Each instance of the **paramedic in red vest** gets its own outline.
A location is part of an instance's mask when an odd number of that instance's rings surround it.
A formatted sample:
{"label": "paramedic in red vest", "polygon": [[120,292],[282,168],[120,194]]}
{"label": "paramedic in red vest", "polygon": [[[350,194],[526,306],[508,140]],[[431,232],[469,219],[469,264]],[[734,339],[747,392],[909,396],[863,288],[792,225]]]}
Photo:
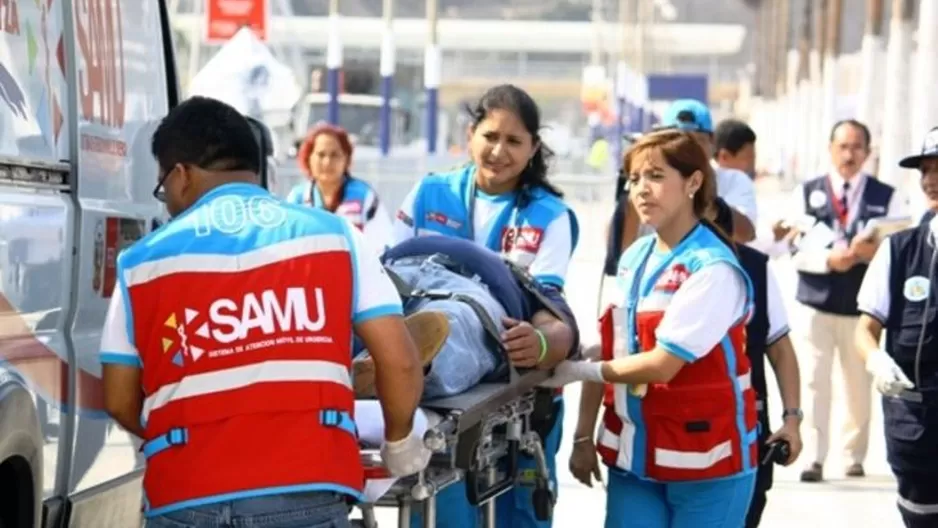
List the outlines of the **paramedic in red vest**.
{"label": "paramedic in red vest", "polygon": [[416,349],[404,325],[398,293],[376,258],[362,248],[362,235],[337,216],[285,203],[256,184],[260,155],[249,124],[235,109],[215,100],[195,97],[184,102],[167,114],[152,137],[152,152],[160,168],[154,195],[165,202],[173,220],[122,252],[117,261],[119,282],[112,295],[101,343],[105,405],[110,415],[123,427],[145,441],[144,509],[149,527],[246,525],[270,528],[319,525],[347,526],[349,502],[360,498],[364,480],[353,416],[354,396],[350,377],[351,333],[359,334],[375,358],[378,390],[387,426],[383,457],[392,474],[405,475],[424,468],[430,456],[411,426],[424,382]]}
{"label": "paramedic in red vest", "polygon": [[344,217],[363,232],[368,243],[379,253],[391,244],[392,228],[390,217],[379,198],[375,189],[366,182],[351,175],[350,169],[354,147],[346,131],[340,127],[328,124],[320,124],[310,131],[299,147],[297,157],[300,168],[307,177],[307,181],[294,186],[286,198],[288,202],[322,208]]}
{"label": "paramedic in red vest", "polygon": [[744,525],[754,487],[758,457],[756,395],[752,385],[750,363],[746,353],[746,323],[752,311],[753,288],[725,235],[702,218],[716,195],[715,177],[705,152],[689,133],[675,129],[646,134],[628,151],[624,166],[630,180],[630,197],[642,222],[655,228],[655,234],[640,238],[622,255],[617,276],[623,308],[610,308],[602,319],[602,362],[566,361],[557,366],[551,386],[578,381],[610,384],[597,450],[609,470],[606,528],[638,526],[657,528],[738,528]]}
{"label": "paramedic in red vest", "polygon": [[799,347],[807,358],[804,370],[807,390],[806,394],[805,461],[809,464],[800,475],[803,482],[823,481],[823,468],[829,448],[832,367],[836,353],[844,376],[846,419],[843,429],[846,476],[861,477],[865,475],[863,464],[867,454],[870,422],[872,381],[856,351],[853,336],[860,315],[856,300],[866,269],[878,245],[862,236],[863,226],[873,218],[903,215],[901,199],[892,187],[863,172],[862,167],[870,152],[870,132],[864,124],[854,120],[837,122],[831,129],[829,144],[831,167],[828,173],[797,185],[787,209],[792,225],[805,225],[805,220],[816,223],[814,234],[825,232],[833,242],[824,246],[803,248],[793,253],[792,259],[799,276],[796,298],[805,312],[802,343]]}
{"label": "paramedic in red vest", "polygon": [[[514,85],[500,85],[489,89],[469,112],[472,118],[468,140],[471,162],[453,170],[426,175],[405,199],[397,214],[394,229],[396,243],[418,236],[439,235],[468,239],[495,251],[528,271],[541,285],[562,291],[571,257],[578,239],[578,226],[575,214],[562,198],[562,193],[547,180],[548,161],[553,154],[540,138],[541,121],[538,107],[530,95]],[[497,499],[497,522],[499,527],[520,528],[548,528],[552,521],[536,521],[531,498],[534,482],[528,478]],[[440,511],[448,510],[453,514],[438,517],[437,527],[475,527],[477,511],[471,510],[459,486],[451,486],[442,491],[448,498],[438,501]],[[560,445],[563,416],[562,394],[547,395],[555,400],[546,425],[545,449],[554,493],[557,489],[555,458]],[[540,356],[537,363],[543,369],[564,359],[566,351],[558,348],[559,353]],[[535,467],[534,458],[525,456],[518,462],[523,476]],[[533,338],[535,330],[530,324],[509,329],[513,333],[524,331]]]}

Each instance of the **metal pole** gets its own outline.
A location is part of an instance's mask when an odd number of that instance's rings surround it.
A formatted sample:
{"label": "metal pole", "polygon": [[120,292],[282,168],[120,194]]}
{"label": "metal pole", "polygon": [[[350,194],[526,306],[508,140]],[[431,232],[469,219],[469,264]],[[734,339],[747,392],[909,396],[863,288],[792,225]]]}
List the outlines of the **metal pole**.
{"label": "metal pole", "polygon": [[841,44],[841,32],[843,4],[843,0],[828,0],[827,23],[826,33],[825,54],[823,61],[823,95],[822,130],[832,126],[836,119],[836,105],[838,90],[838,66]]}
{"label": "metal pole", "polygon": [[819,147],[811,143],[810,130],[812,125],[811,114],[811,47],[814,31],[812,15],[813,11],[811,0],[801,0],[802,4],[801,26],[799,33],[797,81],[797,96],[795,108],[797,114],[796,137],[797,141],[793,175],[798,182],[813,176],[810,166],[810,152]]}
{"label": "metal pole", "polygon": [[427,0],[426,7],[426,15],[428,26],[428,38],[425,52],[424,67],[424,82],[426,90],[426,111],[427,151],[428,155],[434,155],[437,150],[438,100],[438,92],[441,80],[442,59],[438,41],[437,27],[438,23],[438,0]]}
{"label": "metal pole", "polygon": [[779,42],[778,25],[775,19],[775,0],[764,0],[760,9],[764,11],[766,38],[766,49],[764,55],[766,59],[764,85],[764,95],[766,99],[775,97],[776,79]]}
{"label": "metal pole", "polygon": [[775,10],[774,17],[777,25],[776,30],[778,38],[778,45],[776,51],[776,70],[775,74],[776,92],[776,96],[786,93],[787,89],[788,75],[788,53],[792,46],[791,21],[790,13],[791,9],[791,0],[777,0],[774,2]]}
{"label": "metal pole", "polygon": [[591,15],[591,19],[593,34],[591,53],[591,65],[595,67],[602,65],[602,49],[603,45],[602,32],[602,26],[603,18],[602,14],[603,0],[592,0]]}
{"label": "metal pole", "polygon": [[755,44],[756,79],[755,86],[755,94],[763,98],[767,94],[768,76],[768,71],[770,67],[769,55],[771,46],[771,35],[768,28],[770,24],[769,15],[769,9],[767,5],[768,0],[764,0],[757,8],[756,17],[757,38]]}
{"label": "metal pole", "polygon": [[389,156],[391,142],[391,123],[392,119],[391,108],[391,102],[393,95],[393,81],[395,70],[395,46],[393,28],[393,18],[394,0],[384,0],[383,5],[384,29],[379,67],[381,78],[381,87],[382,103],[380,119],[379,138],[380,149],[383,156]]}
{"label": "metal pole", "polygon": [[905,190],[907,172],[897,167],[897,160],[911,151],[911,144],[909,118],[912,108],[910,102],[911,60],[914,4],[913,0],[893,0],[885,72],[885,111],[883,121],[883,135],[880,153],[878,176],[882,180],[895,186],[900,195],[907,198],[918,193],[910,193]]}
{"label": "metal pole", "polygon": [[823,125],[824,101],[823,78],[823,64],[825,55],[826,41],[827,0],[812,0],[813,7],[814,29],[812,48],[810,57],[811,67],[811,80],[809,90],[809,106],[810,110],[806,134],[809,143],[805,168],[811,173],[815,173],[821,164],[821,150],[818,146],[823,144],[824,135],[822,131]]}
{"label": "metal pole", "polygon": [[[858,119],[869,126],[874,138],[881,138],[881,131],[882,113],[877,109],[882,107],[882,98],[884,86],[884,45],[883,30],[884,4],[883,0],[867,0],[865,33],[863,38],[861,52],[861,81],[858,100]],[[868,171],[876,173],[876,167],[871,159],[868,165]]]}
{"label": "metal pole", "polygon": [[810,76],[810,51],[813,33],[812,20],[811,16],[812,12],[810,0],[802,0],[803,9],[802,11],[801,28],[798,46],[799,57],[798,66],[798,81],[807,80]]}
{"label": "metal pole", "polygon": [[928,130],[938,124],[938,104],[934,96],[934,88],[938,82],[938,59],[934,53],[938,46],[938,3],[934,0],[922,0],[919,5],[919,19],[917,45],[917,64],[915,68],[917,78],[911,79],[914,93],[915,110],[912,114],[913,120],[912,138],[915,140],[913,145],[914,149],[920,144]]}
{"label": "metal pole", "polygon": [[329,101],[327,109],[327,121],[334,125],[340,125],[340,111],[339,99],[341,88],[342,49],[339,8],[339,0],[330,0],[329,9],[329,30],[327,45],[326,64],[327,72],[326,76],[327,92],[329,96]]}
{"label": "metal pole", "polygon": [[631,103],[632,111],[631,119],[633,132],[645,132],[645,111],[644,106],[647,102],[645,97],[649,49],[648,42],[649,30],[648,32],[649,14],[654,8],[653,2],[646,0],[638,0],[635,2],[637,11],[635,20],[637,25],[635,31],[637,39],[635,53],[635,69],[637,74],[633,78],[631,91],[632,99]]}
{"label": "metal pole", "polygon": [[819,75],[823,72],[823,59],[826,55],[828,27],[827,22],[828,0],[814,0],[815,9],[813,15],[815,19],[814,25],[815,29],[812,49],[817,58],[816,69],[811,73]]}
{"label": "metal pole", "polygon": [[628,86],[630,79],[628,63],[629,42],[629,31],[635,27],[631,20],[634,9],[633,1],[627,0],[619,0],[619,25],[620,39],[619,60],[617,64],[615,85],[616,115],[616,131],[611,151],[613,156],[613,165],[616,169],[620,168],[623,152],[623,140],[628,130],[626,123],[630,118],[628,98],[630,94]]}

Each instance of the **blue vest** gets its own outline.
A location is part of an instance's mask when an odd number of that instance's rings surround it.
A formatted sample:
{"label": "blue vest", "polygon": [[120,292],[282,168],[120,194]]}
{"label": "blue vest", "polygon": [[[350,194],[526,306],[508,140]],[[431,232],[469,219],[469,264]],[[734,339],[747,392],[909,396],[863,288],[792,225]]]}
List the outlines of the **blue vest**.
{"label": "blue vest", "polygon": [[[858,264],[845,272],[831,272],[823,274],[809,273],[800,271],[796,298],[801,303],[827,313],[852,316],[859,315],[856,298],[867,268],[867,264]],[[852,207],[860,207],[859,213],[846,229],[844,233],[848,241],[872,218],[885,217],[894,191],[892,187],[871,177],[867,177],[860,203]],[[834,198],[826,175],[805,182],[803,189],[806,213],[835,230],[840,229],[834,205]],[[819,192],[827,196],[823,204],[812,206],[810,196]]]}
{"label": "blue vest", "polygon": [[[339,205],[334,213],[347,219],[355,226],[361,229],[375,216],[378,205],[378,198],[373,188],[367,183],[362,180],[348,176],[345,180],[340,195]],[[311,205],[316,208],[325,208],[321,192],[311,181],[306,181],[293,187],[286,199],[287,203]],[[375,198],[369,208],[365,210],[365,204],[369,196],[374,194]]]}
{"label": "blue vest", "polygon": [[[880,318],[887,315],[884,325],[886,332],[886,350],[914,383],[916,353],[923,323],[925,328],[920,367],[922,386],[915,389],[938,389],[938,312],[938,283],[934,278],[936,274],[930,267],[934,249],[929,234],[929,227],[926,223],[891,235],[888,239],[891,263],[889,280],[890,302],[890,314],[873,314]],[[929,308],[925,313],[926,298],[930,295]]]}
{"label": "blue vest", "polygon": [[[571,254],[578,242],[578,224],[574,212],[559,198],[538,186],[521,191],[513,206],[506,207],[495,221],[491,234],[485,244],[490,250],[501,253],[518,264],[527,267],[539,250],[544,233],[552,221],[562,214],[568,214],[571,222]],[[417,235],[436,234],[473,241],[473,227],[470,212],[475,199],[475,165],[471,164],[448,172],[428,174],[420,183],[414,199],[413,212],[413,226]],[[565,278],[553,276],[536,276],[540,282],[562,286]]]}

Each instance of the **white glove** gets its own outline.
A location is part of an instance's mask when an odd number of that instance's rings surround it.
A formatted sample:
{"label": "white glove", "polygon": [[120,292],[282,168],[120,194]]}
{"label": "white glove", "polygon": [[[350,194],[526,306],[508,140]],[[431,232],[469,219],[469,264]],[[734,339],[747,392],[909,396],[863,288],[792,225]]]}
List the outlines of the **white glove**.
{"label": "white glove", "polygon": [[602,362],[577,361],[565,360],[555,367],[552,377],[546,380],[540,384],[541,387],[552,388],[558,388],[570,383],[582,381],[601,383],[605,382],[602,375]]}
{"label": "white glove", "polygon": [[398,477],[402,477],[414,474],[426,468],[432,455],[431,451],[425,447],[422,437],[413,428],[408,436],[400,440],[391,442],[385,441],[380,450],[382,460],[391,475]]}
{"label": "white glove", "polygon": [[914,384],[910,381],[891,357],[884,350],[876,350],[866,359],[866,370],[873,376],[875,388],[881,393],[886,396],[896,396],[905,390],[914,389]]}

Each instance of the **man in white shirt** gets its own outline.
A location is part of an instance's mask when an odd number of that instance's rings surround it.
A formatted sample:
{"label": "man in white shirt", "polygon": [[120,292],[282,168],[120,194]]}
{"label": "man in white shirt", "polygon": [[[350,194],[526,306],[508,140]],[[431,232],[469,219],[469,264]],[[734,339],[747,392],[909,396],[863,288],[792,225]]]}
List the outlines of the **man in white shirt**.
{"label": "man in white shirt", "polygon": [[869,155],[871,137],[867,126],[855,120],[845,120],[835,124],[831,130],[829,148],[832,166],[829,172],[796,186],[787,210],[792,216],[789,224],[805,227],[814,224],[797,243],[792,259],[799,275],[797,299],[806,309],[803,349],[810,355],[806,358],[808,413],[805,457],[811,464],[800,474],[803,482],[823,481],[823,465],[828,453],[832,371],[834,355],[838,354],[844,377],[847,411],[845,427],[846,476],[864,477],[863,464],[868,448],[872,381],[855,349],[853,338],[859,315],[856,298],[868,265],[879,244],[862,233],[864,225],[873,218],[901,215],[904,204],[893,188],[862,172],[863,165]]}
{"label": "man in white shirt", "polygon": [[[716,174],[718,195],[726,201],[733,209],[734,240],[739,243],[747,243],[755,239],[755,227],[757,219],[755,188],[750,176],[740,170],[719,166],[715,160],[711,159],[711,164]],[[711,114],[705,103],[692,99],[682,99],[672,103],[663,115],[659,128],[676,128],[688,131],[693,135],[709,157],[715,154],[713,140],[714,127]]]}

